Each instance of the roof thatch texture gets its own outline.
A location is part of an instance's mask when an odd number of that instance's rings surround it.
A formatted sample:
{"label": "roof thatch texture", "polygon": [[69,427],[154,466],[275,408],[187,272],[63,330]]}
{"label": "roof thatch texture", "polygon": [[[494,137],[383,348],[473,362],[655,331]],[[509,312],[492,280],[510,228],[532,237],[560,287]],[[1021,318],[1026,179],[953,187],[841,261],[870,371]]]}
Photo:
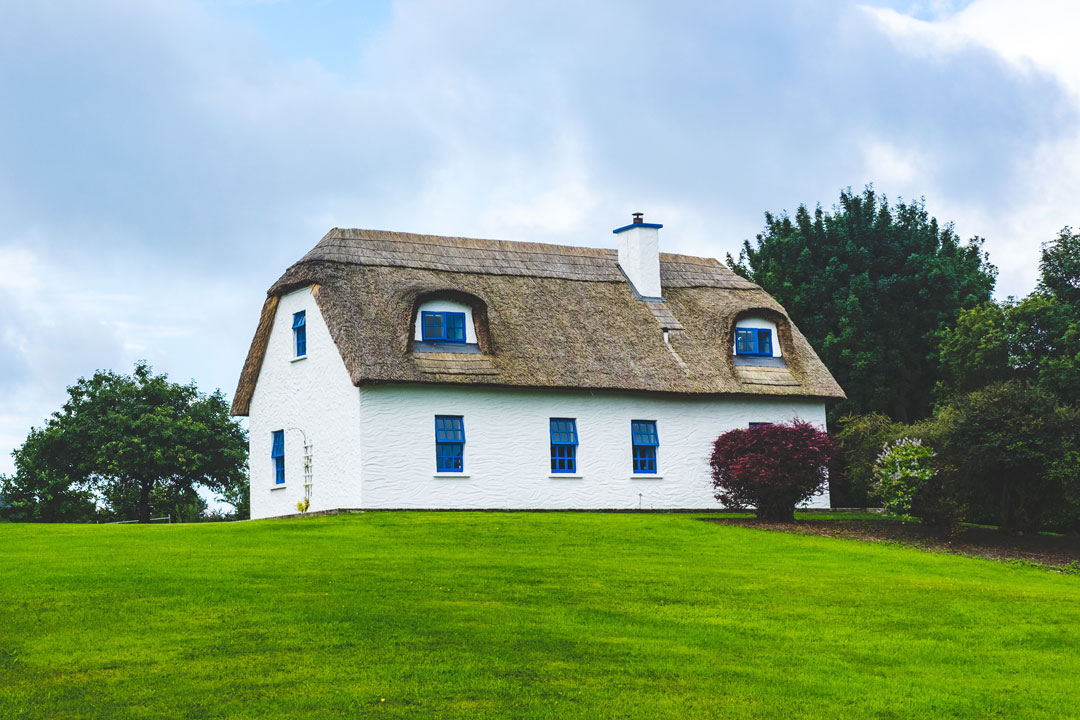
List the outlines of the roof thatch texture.
{"label": "roof thatch texture", "polygon": [[[618,266],[616,250],[360,230],[333,230],[272,286],[234,399],[233,414],[246,415],[267,343],[278,296],[305,286],[317,286],[315,297],[354,384],[425,382],[547,388],[579,388],[693,394],[778,395],[841,399],[844,394],[781,307],[768,294],[713,259],[661,253],[661,277],[665,303],[637,300]],[[471,298],[483,354],[413,353],[412,348],[416,305],[423,299],[441,296]],[[732,357],[735,321],[748,313],[775,320],[787,368],[735,368]]]}

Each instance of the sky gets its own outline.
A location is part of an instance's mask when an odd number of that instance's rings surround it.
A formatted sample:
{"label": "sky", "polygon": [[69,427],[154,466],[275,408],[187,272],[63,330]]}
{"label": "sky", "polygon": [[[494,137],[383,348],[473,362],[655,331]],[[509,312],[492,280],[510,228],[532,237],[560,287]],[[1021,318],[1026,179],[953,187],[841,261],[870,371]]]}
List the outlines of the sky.
{"label": "sky", "polygon": [[929,212],[965,238],[980,236],[999,270],[997,296],[1026,295],[1035,285],[1039,247],[1065,225],[1080,226],[1080,75],[1080,4],[1069,0],[731,2],[340,0],[0,0],[0,474],[13,470],[9,452],[64,402],[66,386],[100,368],[128,372],[140,358],[177,380],[232,396],[269,285],[334,226],[614,247],[612,232],[638,210],[660,224],[663,250],[722,258],[763,229],[763,214],[836,203],[842,188],[872,185],[891,200],[924,198]]}

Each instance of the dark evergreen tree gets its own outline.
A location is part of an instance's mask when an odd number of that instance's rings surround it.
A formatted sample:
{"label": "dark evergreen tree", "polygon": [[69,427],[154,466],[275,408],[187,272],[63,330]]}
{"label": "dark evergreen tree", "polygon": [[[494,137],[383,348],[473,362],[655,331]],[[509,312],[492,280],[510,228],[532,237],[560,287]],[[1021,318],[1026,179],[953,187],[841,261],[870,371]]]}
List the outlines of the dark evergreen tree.
{"label": "dark evergreen tree", "polygon": [[926,212],[923,200],[891,205],[868,187],[861,195],[846,189],[831,213],[800,206],[794,217],[765,213],[766,226],[754,245],[746,241],[737,262],[729,255],[727,264],[736,272],[763,287],[782,303],[849,397],[830,411],[831,420],[852,413],[880,412],[905,422],[928,415],[938,374],[937,334],[954,323],[961,310],[989,301],[997,274],[977,237],[963,243],[949,225],[942,226]]}

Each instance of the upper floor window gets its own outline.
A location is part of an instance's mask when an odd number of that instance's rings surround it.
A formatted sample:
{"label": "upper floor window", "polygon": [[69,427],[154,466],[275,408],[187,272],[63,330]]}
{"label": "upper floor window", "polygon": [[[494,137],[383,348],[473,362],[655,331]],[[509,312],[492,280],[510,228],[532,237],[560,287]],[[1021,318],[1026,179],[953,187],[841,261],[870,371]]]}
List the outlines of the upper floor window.
{"label": "upper floor window", "polygon": [[657,430],[655,421],[633,420],[631,424],[633,453],[632,452],[633,472],[641,474],[655,474],[657,470],[657,452],[659,444]]}
{"label": "upper floor window", "polygon": [[272,447],[271,456],[274,463],[275,473],[275,484],[280,485],[285,483],[284,430],[272,431]]}
{"label": "upper floor window", "polygon": [[463,422],[463,416],[435,416],[436,456],[436,468],[438,472],[463,472],[463,448],[465,441]]}
{"label": "upper floor window", "polygon": [[773,356],[772,337],[772,331],[767,328],[736,328],[736,355],[756,355]]}
{"label": "upper floor window", "polygon": [[292,327],[294,335],[295,351],[295,357],[306,357],[306,311],[300,311],[293,314],[293,322]]}
{"label": "upper floor window", "polygon": [[575,419],[559,418],[551,418],[550,423],[551,453],[551,473],[576,473],[576,449],[578,442]]}
{"label": "upper floor window", "polygon": [[448,311],[423,311],[421,315],[422,325],[422,340],[426,342],[466,343],[466,328],[465,313]]}

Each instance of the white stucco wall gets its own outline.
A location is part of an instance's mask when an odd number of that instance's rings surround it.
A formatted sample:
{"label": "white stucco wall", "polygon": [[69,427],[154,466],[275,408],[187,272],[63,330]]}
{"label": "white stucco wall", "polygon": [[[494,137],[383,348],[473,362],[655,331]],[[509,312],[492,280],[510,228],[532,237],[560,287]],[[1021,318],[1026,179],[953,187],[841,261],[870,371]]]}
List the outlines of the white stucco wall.
{"label": "white stucco wall", "polygon": [[[746,317],[736,321],[736,328],[754,328],[763,329],[768,328],[771,332],[772,357],[781,357],[782,352],[778,338],[777,325],[773,322],[764,318]],[[733,341],[732,351],[734,355],[736,348]]]}
{"label": "white stucco wall", "polygon": [[433,300],[421,304],[417,310],[414,341],[422,341],[422,312],[433,312],[444,311],[465,313],[465,343],[475,344],[478,342],[471,307],[463,303],[446,300]]}
{"label": "white stucco wall", "polygon": [[[822,402],[776,398],[681,399],[652,395],[447,387],[428,385],[386,385],[360,389],[364,508],[519,508],[718,509],[709,481],[708,458],[713,440],[725,430],[748,427],[749,422],[785,422],[796,416],[825,428],[825,408]],[[434,448],[434,415],[462,415],[465,427],[464,473],[436,476]],[[579,437],[577,477],[550,476],[550,417],[576,418]],[[630,420],[656,420],[660,444],[657,475],[632,477]],[[811,501],[812,507],[829,507],[827,492]]]}
{"label": "white stucco wall", "polygon": [[[309,287],[280,297],[259,378],[249,408],[251,499],[251,517],[256,518],[297,513],[296,503],[304,497],[303,447],[305,434],[313,449],[311,510],[361,507],[361,452],[358,390],[353,386]],[[285,430],[285,486],[274,485],[274,465],[270,456],[273,430]],[[306,310],[307,357],[295,360],[292,325],[293,313]]]}

